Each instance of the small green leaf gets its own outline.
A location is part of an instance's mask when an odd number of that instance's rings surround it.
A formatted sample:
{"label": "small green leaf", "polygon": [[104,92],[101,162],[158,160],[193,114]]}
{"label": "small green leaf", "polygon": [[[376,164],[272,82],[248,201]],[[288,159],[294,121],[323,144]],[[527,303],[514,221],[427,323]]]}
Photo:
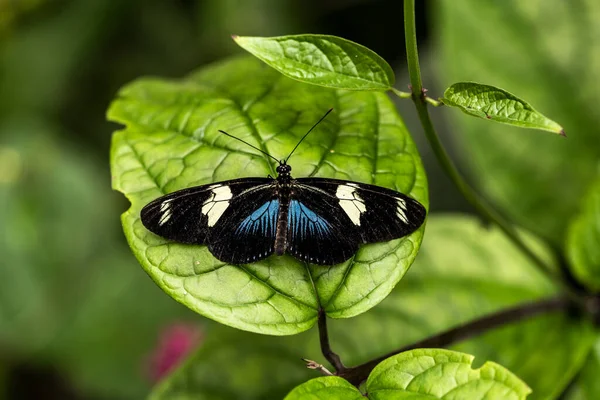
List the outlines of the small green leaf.
{"label": "small green leaf", "polygon": [[354,386],[344,379],[336,376],[329,376],[313,379],[293,389],[285,398],[285,400],[363,400],[364,398],[361,392],[357,390]]}
{"label": "small green leaf", "polygon": [[251,57],[235,59],[203,69],[186,79],[179,81],[141,79],[125,87],[109,109],[109,119],[126,125],[126,129],[115,133],[112,140],[111,159],[113,187],[126,195],[133,205],[122,217],[123,227],[130,246],[145,270],[166,293],[195,311],[224,324],[251,331],[276,335],[294,334],[310,328],[316,321],[319,305],[332,317],[347,318],[368,310],[386,297],[410,266],[420,246],[424,227],[406,238],[361,247],[354,258],[340,265],[329,267],[307,265],[289,256],[271,257],[263,261],[243,266],[226,265],[214,258],[205,246],[187,245],[169,242],[147,231],[140,222],[139,212],[145,204],[166,193],[192,186],[241,177],[274,175],[274,165],[270,160],[247,146],[218,133],[221,128],[260,147],[276,157],[283,157],[292,149],[302,135],[333,105],[336,109],[302,144],[290,161],[294,176],[313,176],[346,179],[389,187],[407,194],[424,204],[428,204],[426,179],[416,147],[393,105],[384,93],[339,91],[307,85],[287,78]]}
{"label": "small green leaf", "polygon": [[394,83],[394,73],[388,63],[373,51],[363,46],[348,40],[334,36],[305,34],[275,37],[247,37],[233,36],[237,44],[281,73],[289,77],[307,83],[332,88],[351,90],[390,90]]}
{"label": "small green leaf", "polygon": [[420,399],[500,399],[505,400],[526,398],[531,390],[525,383],[505,368],[493,362],[487,362],[481,367],[477,369],[472,368],[474,357],[470,355],[453,351],[441,349],[417,349],[396,355],[385,360],[375,367],[368,379],[366,385],[370,400],[382,400],[403,398]]}
{"label": "small green leaf", "polygon": [[574,274],[583,284],[596,291],[600,291],[600,179],[598,179],[592,185],[583,200],[580,214],[572,221],[568,231],[566,249],[570,264]]}
{"label": "small green leaf", "polygon": [[482,118],[520,127],[550,131],[565,136],[564,131],[562,127],[535,110],[529,103],[502,89],[488,85],[471,82],[460,82],[452,85],[444,92],[443,102],[447,105],[457,107],[467,114]]}

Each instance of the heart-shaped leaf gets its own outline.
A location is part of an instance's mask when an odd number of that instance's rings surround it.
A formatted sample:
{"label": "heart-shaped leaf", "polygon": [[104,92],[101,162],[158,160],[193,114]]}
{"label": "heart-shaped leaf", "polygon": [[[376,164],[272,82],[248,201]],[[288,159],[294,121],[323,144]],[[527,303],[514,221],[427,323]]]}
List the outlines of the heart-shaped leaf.
{"label": "heart-shaped leaf", "polygon": [[585,285],[596,291],[600,291],[600,178],[592,186],[582,201],[581,213],[575,218],[569,227],[566,246],[567,254],[569,258],[571,267],[576,277]]}
{"label": "heart-shaped leaf", "polygon": [[113,187],[126,195],[133,205],[122,217],[123,227],[130,246],[143,267],[159,286],[174,298],[194,310],[219,322],[242,329],[276,335],[294,334],[307,329],[315,323],[320,306],[332,317],[349,317],[368,310],[382,300],[402,277],[412,262],[419,248],[424,227],[404,238],[361,247],[354,258],[340,265],[328,267],[307,265],[287,256],[270,258],[254,264],[239,266],[225,265],[214,258],[204,246],[186,245],[169,242],[147,231],[140,222],[139,212],[144,205],[163,194],[187,187],[241,177],[274,175],[274,166],[268,159],[247,146],[218,133],[222,129],[255,145],[277,157],[285,156],[309,128],[331,106],[336,110],[308,137],[290,160],[295,176],[331,177],[373,183],[406,193],[427,206],[426,178],[415,145],[389,99],[382,93],[337,91],[303,84],[285,77],[254,59],[239,58],[204,69],[181,81],[142,79],[124,88],[109,110],[109,119],[126,124],[126,129],[115,133],[112,140],[111,160]]}
{"label": "heart-shaped leaf", "polygon": [[505,368],[493,362],[486,362],[481,368],[472,369],[474,357],[467,354],[441,349],[415,349],[389,358],[377,365],[370,375],[366,383],[366,392],[365,396],[349,383],[338,377],[324,377],[311,380],[297,387],[287,396],[285,400],[336,399],[359,399],[364,397],[375,400],[408,399],[484,399],[512,400],[525,399],[531,390],[526,384]]}
{"label": "heart-shaped leaf", "polygon": [[234,40],[243,48],[283,74],[289,77],[303,82],[326,87],[350,90],[388,90],[393,86],[395,77],[393,71],[387,62],[373,51],[361,45],[339,37],[327,35],[304,34],[275,37],[246,37],[234,36]]}
{"label": "heart-shaped leaf", "polygon": [[563,128],[555,122],[546,117],[537,111],[528,103],[514,95],[502,89],[493,86],[470,82],[459,82],[450,86],[444,93],[443,103],[460,109],[467,114],[490,120],[520,127],[544,130],[564,135]]}

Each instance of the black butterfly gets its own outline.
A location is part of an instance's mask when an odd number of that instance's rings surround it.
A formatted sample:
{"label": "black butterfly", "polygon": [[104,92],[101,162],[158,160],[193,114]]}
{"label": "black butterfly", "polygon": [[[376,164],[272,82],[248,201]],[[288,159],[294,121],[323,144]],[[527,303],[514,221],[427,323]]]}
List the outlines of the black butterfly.
{"label": "black butterfly", "polygon": [[[387,241],[405,236],[417,230],[424,222],[426,210],[419,202],[399,192],[369,184],[324,178],[291,178],[291,166],[286,163],[303,139],[333,110],[329,110],[303,137],[285,160],[278,160],[250,144],[245,143],[277,161],[277,178],[243,178],[183,189],[161,197],[147,204],[141,211],[141,221],[148,230],[167,239],[182,243],[207,244],[209,251],[218,259],[229,264],[245,264],[263,259],[273,254],[280,255],[288,253],[303,261],[324,265],[338,264],[354,256],[360,244]],[[238,140],[242,140],[220,131]]]}

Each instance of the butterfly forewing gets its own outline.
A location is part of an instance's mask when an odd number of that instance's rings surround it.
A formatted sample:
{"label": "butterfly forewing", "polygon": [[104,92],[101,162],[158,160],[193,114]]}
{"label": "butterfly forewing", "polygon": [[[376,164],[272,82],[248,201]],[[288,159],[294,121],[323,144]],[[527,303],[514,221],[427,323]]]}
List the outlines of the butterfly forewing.
{"label": "butterfly forewing", "polygon": [[141,219],[144,226],[152,232],[167,239],[182,243],[206,244],[209,233],[225,213],[231,206],[231,202],[239,195],[249,190],[268,184],[274,180],[267,178],[243,178],[184,189],[163,196],[146,205],[141,212]]}
{"label": "butterfly forewing", "polygon": [[386,241],[408,235],[418,229],[424,221],[426,213],[425,208],[417,201],[401,193],[385,188],[373,185],[325,178],[301,178],[296,180],[298,186],[308,192],[313,192],[315,197],[329,198],[334,203],[338,213],[344,214],[351,222],[358,238],[358,243],[370,243]]}

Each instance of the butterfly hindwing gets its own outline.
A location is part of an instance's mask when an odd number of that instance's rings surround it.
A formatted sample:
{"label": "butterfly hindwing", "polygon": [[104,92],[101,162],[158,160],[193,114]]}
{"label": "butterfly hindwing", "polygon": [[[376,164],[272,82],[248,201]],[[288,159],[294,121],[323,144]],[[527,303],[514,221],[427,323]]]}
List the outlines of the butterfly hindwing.
{"label": "butterfly hindwing", "polygon": [[401,193],[385,188],[373,185],[325,178],[299,178],[296,183],[301,187],[330,198],[338,209],[348,217],[360,237],[359,243],[370,243],[386,241],[408,235],[420,227],[424,221],[426,213],[425,208],[417,201]]}
{"label": "butterfly hindwing", "polygon": [[147,204],[141,211],[141,219],[144,226],[152,232],[167,239],[182,243],[205,244],[209,233],[238,196],[250,189],[273,182],[267,178],[243,178],[184,189],[165,195]]}
{"label": "butterfly hindwing", "polygon": [[217,258],[222,261],[233,264],[246,264],[266,258],[273,253],[276,233],[277,220],[280,208],[279,200],[276,195],[275,182],[270,179],[270,183],[261,185],[247,190],[239,195],[232,198],[228,207],[213,228],[209,230],[207,241],[210,252]]}
{"label": "butterfly hindwing", "polygon": [[293,193],[289,202],[287,225],[287,252],[295,257],[307,262],[324,265],[332,265],[340,263],[350,258],[358,249],[360,237],[355,227],[333,198],[324,194],[316,193],[301,186],[293,185]]}

